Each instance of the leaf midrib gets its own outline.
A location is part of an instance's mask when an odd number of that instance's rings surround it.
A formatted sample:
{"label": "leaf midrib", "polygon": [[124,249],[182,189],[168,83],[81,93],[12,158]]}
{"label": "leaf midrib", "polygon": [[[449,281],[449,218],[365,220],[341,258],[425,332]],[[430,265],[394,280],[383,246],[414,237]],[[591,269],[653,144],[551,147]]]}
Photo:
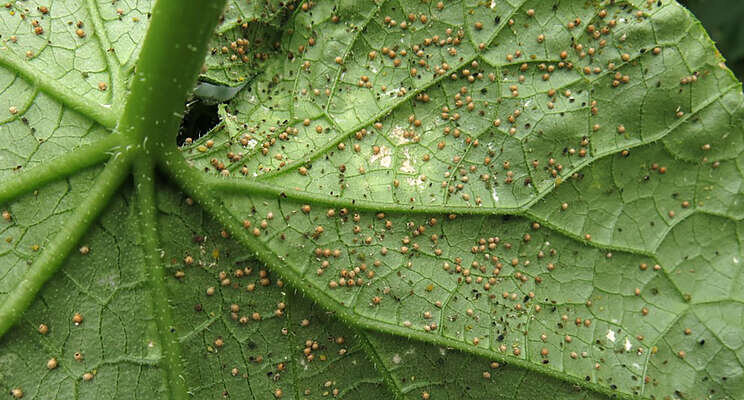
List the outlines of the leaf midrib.
{"label": "leaf midrib", "polygon": [[615,398],[633,399],[637,397],[628,393],[614,391],[609,388],[559,371],[541,368],[537,365],[526,360],[506,356],[493,350],[475,346],[465,346],[463,342],[441,336],[437,336],[391,324],[383,324],[369,318],[357,315],[345,307],[339,306],[329,294],[310,284],[306,284],[299,273],[290,268],[275,267],[285,263],[262,243],[248,234],[240,225],[237,219],[212,192],[211,188],[206,183],[202,174],[194,168],[190,168],[184,159],[176,152],[166,154],[159,164],[161,170],[173,179],[177,185],[196,201],[231,233],[233,237],[245,246],[255,252],[257,258],[268,265],[275,266],[274,270],[289,282],[292,286],[318,303],[324,308],[332,311],[341,321],[350,326],[382,333],[405,337],[432,344],[453,348],[488,359],[495,359],[569,383]]}
{"label": "leaf midrib", "polygon": [[[80,97],[65,97],[67,96],[54,97],[69,89],[61,86],[56,86],[58,82],[50,80],[46,82],[40,81],[37,76],[33,75],[37,72],[30,69],[33,67],[28,66],[29,70],[25,72],[22,70],[18,71],[25,77],[31,80],[37,84],[39,88],[48,92],[53,97],[62,103],[69,106],[74,109],[78,110],[85,115],[107,127],[112,127],[107,125],[111,122],[105,119],[99,120],[102,117],[96,113],[102,112],[101,105],[91,102],[89,102]],[[364,321],[350,313],[347,315],[342,308],[340,314],[346,315],[343,319],[353,325],[364,326],[384,332],[386,327],[369,323]],[[378,211],[385,210],[378,208],[385,204],[389,204],[389,207],[399,206],[394,204],[390,205],[389,203],[378,204],[370,202],[368,205],[362,205],[358,202],[352,205],[348,203],[348,205],[357,209],[363,209],[367,206],[369,210],[374,210]],[[204,207],[210,210],[210,212],[216,215],[228,215],[230,211],[218,209],[220,205],[218,201],[217,203],[205,204]],[[404,206],[399,209],[390,208],[386,209],[392,212],[411,212],[436,213],[437,211],[423,209],[417,206],[415,209],[411,210]],[[581,381],[572,383],[604,393],[611,393],[606,388],[600,387],[592,387],[593,384],[587,384]],[[536,371],[543,374],[550,375],[552,371],[548,371],[538,370],[535,366],[528,362],[526,365],[520,365],[527,369]],[[388,333],[393,333],[399,335],[414,336],[410,330],[401,330],[399,333],[397,329],[390,329]],[[181,184],[182,189],[186,191],[195,190],[193,186],[197,184],[197,181],[190,184]],[[8,68],[14,68],[9,66],[13,63],[8,63],[7,57],[3,57],[0,53],[0,64]],[[257,186],[248,193],[260,193],[264,189]],[[313,291],[314,295],[313,298],[321,298],[324,296],[319,296],[322,292],[317,293],[310,289],[303,289],[309,292]],[[454,341],[450,345],[460,348],[462,343]],[[275,268],[278,270],[287,275],[291,275],[291,271]],[[339,312],[337,305],[332,307],[326,304],[326,308],[328,308]],[[478,354],[486,357],[491,357],[494,355],[484,351],[483,354]],[[660,139],[673,129],[675,127],[670,127],[667,131],[656,140]],[[171,173],[177,173],[170,169],[161,165],[161,168]],[[685,118],[690,118],[700,110],[695,112],[686,114]],[[572,381],[570,379],[566,379],[562,374],[555,377],[568,381]],[[299,279],[295,279],[298,287],[303,287],[299,284],[302,281],[301,276]],[[252,238],[246,235],[245,242],[253,242]],[[314,159],[322,155],[325,151],[321,151],[320,153],[313,156]],[[396,104],[384,113],[387,114],[398,105]],[[443,341],[439,344],[448,345],[448,342],[443,340],[445,338],[439,338]],[[289,164],[282,173],[291,170]],[[450,213],[452,209],[457,209],[454,207],[445,207]],[[478,348],[476,351],[468,351],[475,354],[481,353]],[[519,363],[511,359],[508,359],[511,363],[519,365]],[[211,182],[209,186],[217,186],[217,182]],[[343,203],[332,203],[330,199],[328,204],[340,205]],[[725,89],[726,94],[735,86]],[[279,262],[275,260],[271,265],[278,265]],[[159,290],[161,294],[165,293],[164,289],[160,288]],[[315,199],[313,200],[322,203],[323,199]],[[248,247],[253,247],[258,245],[251,243]],[[350,130],[346,135],[350,134],[355,130]],[[614,153],[610,152],[602,156],[606,156]],[[426,89],[426,86],[418,91],[419,92]],[[666,330],[670,329],[674,323],[672,323]],[[645,145],[647,143],[641,143],[637,146]],[[681,313],[677,318],[681,317],[685,313]],[[515,8],[515,10],[519,10],[520,5]],[[415,95],[415,93],[411,93],[408,97]],[[529,216],[529,210],[524,214]],[[710,104],[705,104],[701,109]],[[230,220],[235,222],[235,217]],[[484,210],[483,214],[490,213],[485,211]],[[243,230],[238,229],[236,233]],[[430,342],[434,342],[431,340],[424,340]],[[711,103],[716,99],[711,99]],[[648,359],[647,359],[644,371],[647,364]],[[719,97],[723,97],[722,93]],[[378,116],[372,120],[379,118]],[[339,142],[345,138],[344,136]],[[278,171],[277,175],[281,174]],[[678,125],[682,123],[681,120]],[[435,83],[433,82],[429,86]],[[467,351],[469,349],[463,349]],[[593,159],[596,160],[598,157]],[[334,145],[338,143],[337,141]],[[167,299],[165,301],[167,304]]]}

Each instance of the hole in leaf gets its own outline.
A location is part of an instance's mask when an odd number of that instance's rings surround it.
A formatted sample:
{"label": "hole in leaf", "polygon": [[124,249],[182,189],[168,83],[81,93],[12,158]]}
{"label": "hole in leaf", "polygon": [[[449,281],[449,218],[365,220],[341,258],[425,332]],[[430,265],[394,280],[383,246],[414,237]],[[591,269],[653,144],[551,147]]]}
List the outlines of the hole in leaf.
{"label": "hole in leaf", "polygon": [[218,104],[209,104],[201,99],[196,99],[188,102],[186,106],[186,110],[179,131],[177,138],[177,144],[180,146],[184,144],[187,138],[195,140],[206,134],[209,130],[213,128],[219,123]]}

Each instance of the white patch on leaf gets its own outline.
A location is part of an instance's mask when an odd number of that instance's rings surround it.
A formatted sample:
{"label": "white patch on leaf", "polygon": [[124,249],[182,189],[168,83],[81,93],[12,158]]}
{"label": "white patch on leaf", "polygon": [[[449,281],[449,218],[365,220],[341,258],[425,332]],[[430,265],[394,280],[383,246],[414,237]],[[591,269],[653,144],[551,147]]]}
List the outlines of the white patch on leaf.
{"label": "white patch on leaf", "polygon": [[392,150],[382,145],[378,154],[373,154],[370,159],[370,164],[374,163],[379,161],[379,162],[382,167],[389,168],[392,163]]}
{"label": "white patch on leaf", "polygon": [[410,141],[411,140],[405,137],[406,131],[403,127],[397,126],[393,128],[391,132],[392,138],[396,140],[398,144],[402,144],[409,143]]}
{"label": "white patch on leaf", "polygon": [[404,173],[411,174],[415,173],[417,171],[416,170],[413,166],[413,161],[410,154],[406,148],[403,153],[403,154],[405,158],[401,164],[400,171]]}
{"label": "white patch on leaf", "polygon": [[426,185],[425,181],[423,181],[420,177],[418,178],[407,178],[407,182],[409,186],[416,186],[420,189],[424,189]]}

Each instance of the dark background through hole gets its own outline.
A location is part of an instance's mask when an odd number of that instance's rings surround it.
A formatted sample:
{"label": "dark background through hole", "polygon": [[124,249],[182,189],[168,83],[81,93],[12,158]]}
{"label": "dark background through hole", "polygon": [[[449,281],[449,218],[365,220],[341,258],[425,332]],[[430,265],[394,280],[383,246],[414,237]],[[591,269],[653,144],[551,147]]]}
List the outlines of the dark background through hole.
{"label": "dark background through hole", "polygon": [[716,43],[718,49],[727,60],[726,64],[736,75],[740,82],[744,77],[744,23],[744,0],[678,0],[681,4],[685,5],[701,22],[712,38]]}
{"label": "dark background through hole", "polygon": [[184,144],[187,138],[191,138],[195,140],[209,132],[209,130],[215,127],[220,122],[218,112],[218,108],[217,104],[209,104],[202,100],[197,98],[188,102],[184,117],[177,138],[177,144],[180,146]]}

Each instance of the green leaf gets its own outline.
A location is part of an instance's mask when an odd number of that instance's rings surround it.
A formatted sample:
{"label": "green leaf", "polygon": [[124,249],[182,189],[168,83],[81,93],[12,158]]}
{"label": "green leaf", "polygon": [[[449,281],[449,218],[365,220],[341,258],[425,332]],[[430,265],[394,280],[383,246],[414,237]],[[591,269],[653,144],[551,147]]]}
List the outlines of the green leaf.
{"label": "green leaf", "polygon": [[282,31],[281,27],[288,17],[297,7],[298,1],[287,1],[272,0],[247,2],[239,1],[230,1],[223,17],[210,44],[210,51],[205,61],[206,67],[201,76],[203,80],[221,84],[227,86],[236,86],[245,84],[265,68],[265,62],[271,54],[277,52],[275,45],[281,37]]}
{"label": "green leaf", "polygon": [[[337,397],[370,398],[392,398],[393,392],[403,398],[419,398],[424,391],[435,398],[466,389],[494,394],[503,390],[504,398],[534,398],[535,390],[576,394],[576,389],[559,381],[549,380],[537,388],[513,385],[514,380],[526,381],[525,370],[493,364],[477,357],[377,333],[354,331],[285,286],[283,282],[253,259],[249,251],[232,240],[204,212],[176,192],[165,189],[158,198],[158,225],[170,227],[167,235],[162,235],[160,256],[168,275],[165,287],[173,312],[173,325],[185,358],[183,375],[192,396],[199,398],[272,398],[278,389],[288,397],[298,393],[310,398],[321,398],[337,392]],[[70,256],[60,278],[47,285],[21,322],[4,341],[4,354],[0,361],[3,380],[25,388],[25,396],[69,398],[76,394],[80,398],[137,398],[151,392],[164,394],[160,381],[164,366],[157,365],[162,353],[158,329],[152,318],[152,306],[143,301],[155,287],[148,280],[131,188],[126,188],[83,241],[87,251]],[[463,362],[479,367],[451,375],[445,372]],[[50,329],[45,335],[37,331],[42,322]],[[43,368],[53,357],[57,363],[54,369]],[[76,325],[71,318],[78,312],[83,321]],[[84,381],[83,374],[92,373],[92,380]],[[389,390],[384,380],[396,382]]]}
{"label": "green leaf", "polygon": [[[696,18],[674,1],[346,1],[215,1],[196,8],[175,0],[160,0],[129,9],[117,2],[9,3],[2,13],[0,60],[2,130],[8,137],[0,147],[0,388],[14,398],[218,398],[595,399],[605,398],[736,399],[744,397],[744,282],[741,270],[743,107],[742,90]],[[202,81],[231,87],[238,95],[217,107],[221,122],[202,138],[194,131],[181,149],[174,144],[186,97],[191,96],[198,72]]]}

